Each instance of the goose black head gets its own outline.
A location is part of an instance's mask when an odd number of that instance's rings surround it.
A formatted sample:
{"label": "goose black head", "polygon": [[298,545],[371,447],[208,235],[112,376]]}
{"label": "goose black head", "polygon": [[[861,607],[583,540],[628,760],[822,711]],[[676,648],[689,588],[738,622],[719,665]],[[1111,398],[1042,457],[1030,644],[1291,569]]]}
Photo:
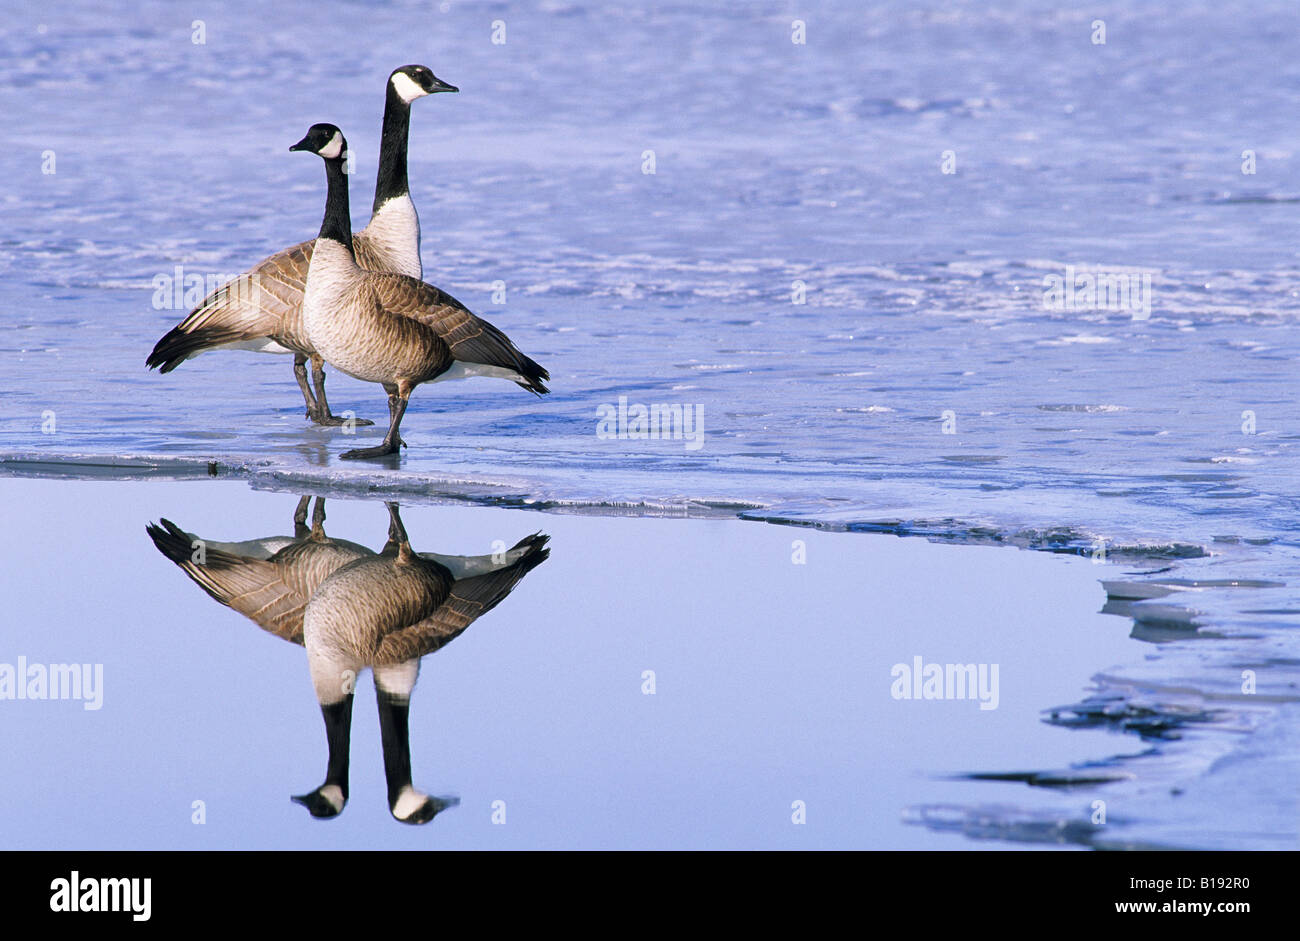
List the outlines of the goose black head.
{"label": "goose black head", "polygon": [[389,82],[393,91],[403,103],[408,104],[417,98],[440,92],[458,92],[458,88],[437,78],[429,68],[423,65],[413,64],[398,68],[391,74]]}
{"label": "goose black head", "polygon": [[327,160],[340,159],[347,152],[347,143],[338,126],[326,123],[320,123],[312,126],[302,140],[291,146],[289,151],[308,151],[318,154]]}

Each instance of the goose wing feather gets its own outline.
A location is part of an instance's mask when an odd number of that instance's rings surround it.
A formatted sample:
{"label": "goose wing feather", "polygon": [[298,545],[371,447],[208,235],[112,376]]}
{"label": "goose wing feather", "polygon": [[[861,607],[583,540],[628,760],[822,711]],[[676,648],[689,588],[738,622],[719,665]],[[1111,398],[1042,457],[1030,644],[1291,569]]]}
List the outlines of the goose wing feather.
{"label": "goose wing feather", "polygon": [[445,601],[426,618],[410,626],[387,635],[380,643],[373,662],[379,664],[399,663],[434,652],[457,637],[479,617],[499,604],[514,588],[523,577],[549,557],[549,549],[544,548],[549,536],[538,534],[528,538],[527,551],[511,564],[488,573],[456,581]]}
{"label": "goose wing feather", "polygon": [[303,645],[303,610],[314,591],[327,576],[348,562],[373,553],[361,546],[341,541],[302,540],[282,549],[269,558],[241,556],[205,543],[203,564],[193,561],[195,537],[164,518],[159,525],[150,525],[147,529],[157,548],[215,600],[237,611],[277,637],[299,645]]}
{"label": "goose wing feather", "polygon": [[[311,239],[277,252],[206,296],[195,309],[158,341],[145,363],[151,368],[160,367],[162,373],[170,372],[188,358],[205,350],[224,345],[270,339],[290,350],[310,355],[315,352],[303,328],[301,308],[315,240]],[[364,268],[385,268],[386,261],[377,245],[363,233],[355,233],[354,248],[358,263]]]}
{"label": "goose wing feather", "polygon": [[390,273],[373,273],[369,280],[379,304],[386,311],[418,322],[432,329],[449,348],[454,359],[461,362],[504,368],[515,372],[524,380],[517,383],[539,395],[550,392],[542,382],[551,378],[546,370],[519,350],[507,336],[491,324],[475,315],[461,302],[433,285],[405,275]]}
{"label": "goose wing feather", "polygon": [[158,341],[146,362],[149,367],[161,367],[161,372],[168,373],[189,357],[210,348],[271,337],[288,348],[305,353],[313,352],[301,324],[301,303],[315,239],[288,248],[265,259],[248,271],[226,283],[210,294],[183,320]]}

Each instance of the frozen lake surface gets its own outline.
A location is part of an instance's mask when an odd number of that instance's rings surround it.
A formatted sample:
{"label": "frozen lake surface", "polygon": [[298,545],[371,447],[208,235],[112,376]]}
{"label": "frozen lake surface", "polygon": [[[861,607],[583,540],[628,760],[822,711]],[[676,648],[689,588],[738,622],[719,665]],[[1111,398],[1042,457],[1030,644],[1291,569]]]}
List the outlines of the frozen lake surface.
{"label": "frozen lake surface", "polygon": [[[1098,794],[1183,790],[1189,768],[1235,812],[1188,813],[1161,799],[1141,811],[1142,839],[1186,845],[1296,846],[1296,701],[1300,699],[1297,360],[1300,355],[1300,163],[1293,106],[1300,88],[1300,10],[1291,4],[1151,3],[1105,14],[1106,43],[1095,44],[1094,13],[1047,2],[800,6],[807,43],[794,44],[786,4],[693,5],[644,11],[580,3],[399,3],[338,9],[233,3],[204,19],[201,45],[190,13],[148,2],[126,15],[84,2],[15,11],[0,29],[0,172],[0,459],[9,474],[94,476],[104,464],[249,477],[257,488],[553,508],[576,514],[736,516],[831,529],[914,534],[954,543],[1012,545],[1103,559],[1086,571],[1110,586],[1109,609],[1130,619],[1142,655],[1092,658],[1059,701],[1059,723],[1125,731],[1127,780],[1090,786]],[[154,279],[231,274],[317,231],[325,192],[318,164],[286,150],[315,121],[340,124],[354,148],[353,206],[364,225],[375,168],[383,76],[404,62],[424,62],[462,91],[413,106],[410,183],[423,224],[425,276],[498,325],[555,377],[545,400],[488,379],[420,388],[411,399],[400,466],[339,464],[337,454],[382,432],[321,431],[306,424],[288,358],[219,352],[163,376],[144,370],[144,355],[189,307],[156,303]],[[1044,300],[1045,281],[1070,267],[1150,274],[1149,309],[1062,309]],[[621,401],[699,409],[703,443],[598,439],[597,411]],[[1033,839],[1024,786],[1002,810],[920,796],[906,803],[936,830]],[[334,409],[381,418],[381,390],[330,372]],[[995,578],[965,598],[984,617],[1005,601]],[[1026,762],[972,761],[963,771],[1061,770]]]}

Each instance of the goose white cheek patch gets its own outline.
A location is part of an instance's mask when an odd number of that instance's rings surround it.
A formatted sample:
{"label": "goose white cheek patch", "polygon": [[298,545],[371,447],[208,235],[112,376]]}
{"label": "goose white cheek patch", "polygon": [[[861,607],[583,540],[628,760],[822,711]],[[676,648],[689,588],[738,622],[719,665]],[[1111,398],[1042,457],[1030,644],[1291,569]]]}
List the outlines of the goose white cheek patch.
{"label": "goose white cheek patch", "polygon": [[404,73],[398,72],[392,78],[392,84],[399,96],[406,104],[417,98],[428,94],[421,86]]}
{"label": "goose white cheek patch", "polygon": [[319,155],[327,159],[334,159],[338,157],[342,151],[343,145],[343,140],[341,134],[336,132],[332,139],[319,151]]}

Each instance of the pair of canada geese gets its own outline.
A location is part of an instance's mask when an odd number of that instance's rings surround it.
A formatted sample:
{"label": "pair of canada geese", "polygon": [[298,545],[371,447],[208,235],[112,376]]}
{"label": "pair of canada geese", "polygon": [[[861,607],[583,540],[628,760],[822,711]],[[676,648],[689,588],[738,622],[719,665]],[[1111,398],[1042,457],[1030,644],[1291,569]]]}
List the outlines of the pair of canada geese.
{"label": "pair of canada geese", "polygon": [[393,817],[404,823],[424,824],[455,801],[430,796],[413,788],[408,730],[409,704],[422,657],[446,645],[507,596],[525,575],[549,558],[548,536],[540,533],[526,537],[509,550],[488,556],[450,556],[413,552],[397,506],[389,502],[388,543],[377,553],[356,543],[329,538],[324,531],[324,499],[318,496],[310,530],[306,525],[309,497],[303,496],[296,507],[294,537],[277,536],[232,543],[201,540],[165,519],[146,528],[156,547],[215,600],[237,611],[271,634],[305,647],[312,681],[323,715],[329,749],[325,782],[310,793],[292,798],[317,818],[337,817],[348,799],[349,746],[353,693],[359,672],[372,668],[378,703],[389,809]]}
{"label": "pair of canada geese", "polygon": [[[158,341],[145,363],[166,373],[197,354],[213,349],[242,349],[294,355],[294,373],[306,403],[307,417],[320,425],[342,425],[347,421],[332,414],[325,393],[324,362],[362,380],[381,383],[388,395],[389,429],[381,445],[342,453],[345,459],[375,458],[397,453],[404,444],[398,430],[412,390],[421,383],[479,376],[505,378],[538,395],[546,394],[549,372],[519,350],[500,330],[476,316],[454,298],[422,280],[419,220],[409,194],[407,163],[410,104],[417,99],[434,93],[459,91],[419,64],[395,69],[387,83],[379,165],[371,221],[362,231],[352,234],[346,174],[347,144],[342,132],[332,124],[316,124],[289,150],[314,152],[324,159],[328,190],[319,237],[279,252],[210,294],[186,318]],[[307,380],[306,361],[312,361],[314,393]],[[373,424],[370,420],[352,419],[355,425]]]}

